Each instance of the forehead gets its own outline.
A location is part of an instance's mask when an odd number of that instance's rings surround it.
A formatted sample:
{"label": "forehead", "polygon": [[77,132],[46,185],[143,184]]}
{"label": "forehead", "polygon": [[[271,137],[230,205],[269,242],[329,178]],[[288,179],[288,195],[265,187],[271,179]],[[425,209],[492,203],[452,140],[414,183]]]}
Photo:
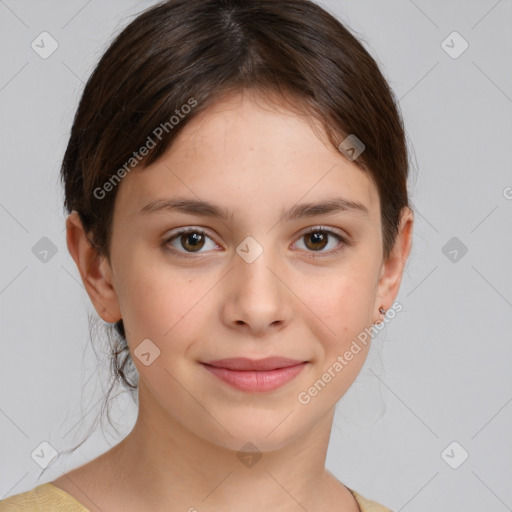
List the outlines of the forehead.
{"label": "forehead", "polygon": [[169,148],[159,160],[146,168],[136,168],[122,180],[115,205],[130,215],[136,215],[151,200],[183,196],[206,200],[240,210],[250,206],[254,211],[257,206],[282,210],[283,203],[290,206],[300,201],[312,202],[335,195],[367,205],[371,219],[378,209],[378,196],[375,186],[364,171],[348,160],[328,142],[324,131],[315,120],[257,96],[244,94],[231,96],[219,101],[187,123]]}

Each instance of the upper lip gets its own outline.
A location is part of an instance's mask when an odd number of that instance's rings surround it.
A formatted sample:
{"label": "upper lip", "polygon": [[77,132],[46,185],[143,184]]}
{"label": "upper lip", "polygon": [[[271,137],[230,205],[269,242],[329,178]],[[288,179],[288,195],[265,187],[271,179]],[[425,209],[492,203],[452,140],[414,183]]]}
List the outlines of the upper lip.
{"label": "upper lip", "polygon": [[215,367],[241,371],[266,371],[293,366],[304,363],[305,361],[298,360],[282,357],[267,357],[269,358],[254,360],[256,359],[244,358],[232,358],[208,361],[202,363]]}

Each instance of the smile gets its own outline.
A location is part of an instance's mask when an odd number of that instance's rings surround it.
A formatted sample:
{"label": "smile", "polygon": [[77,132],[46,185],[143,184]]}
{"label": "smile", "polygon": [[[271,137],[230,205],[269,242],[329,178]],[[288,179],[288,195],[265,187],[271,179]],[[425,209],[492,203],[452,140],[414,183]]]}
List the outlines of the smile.
{"label": "smile", "polygon": [[250,360],[245,359],[214,361],[210,363],[201,363],[210,373],[238,390],[249,392],[263,392],[275,390],[295,378],[304,368],[309,362],[300,362],[289,360],[280,360],[281,367],[277,367],[270,369],[239,369],[240,367],[244,368],[251,367],[279,366],[279,362],[275,359],[269,359],[260,362],[254,361],[252,365]]}

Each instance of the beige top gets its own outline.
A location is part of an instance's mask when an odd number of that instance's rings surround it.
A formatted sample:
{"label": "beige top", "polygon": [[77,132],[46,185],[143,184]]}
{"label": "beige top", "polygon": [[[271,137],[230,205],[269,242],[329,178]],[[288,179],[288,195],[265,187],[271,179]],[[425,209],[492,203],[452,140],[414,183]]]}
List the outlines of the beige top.
{"label": "beige top", "polygon": [[[0,512],[90,512],[89,510],[69,494],[50,482],[40,485],[28,491],[17,494],[0,501]],[[354,496],[359,506],[361,512],[394,512],[387,508],[381,505],[376,502],[365,498],[353,490],[347,487],[347,488]]]}

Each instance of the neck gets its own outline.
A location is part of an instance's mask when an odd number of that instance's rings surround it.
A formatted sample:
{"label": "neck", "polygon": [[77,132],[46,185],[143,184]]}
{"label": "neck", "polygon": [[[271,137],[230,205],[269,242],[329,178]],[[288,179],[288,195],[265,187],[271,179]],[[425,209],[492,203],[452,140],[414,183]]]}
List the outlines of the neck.
{"label": "neck", "polygon": [[[350,492],[335,479],[324,467],[334,412],[333,408],[304,435],[295,439],[283,446],[270,450],[262,449],[252,454],[248,452],[264,444],[264,440],[255,442],[252,448],[243,453],[199,437],[163,411],[145,394],[139,401],[139,414],[134,428],[124,440],[112,449],[112,461],[111,474],[115,474],[122,489],[129,489],[133,496],[126,496],[126,503],[143,503],[142,510],[150,504],[152,510],[193,510],[203,508],[207,510],[243,510],[249,512],[258,512],[265,510],[295,511],[301,508],[309,511],[318,510],[329,504],[336,503],[334,509],[353,510],[355,501]],[[342,509],[343,500],[348,505],[346,509]],[[139,392],[145,392],[142,384]]]}

